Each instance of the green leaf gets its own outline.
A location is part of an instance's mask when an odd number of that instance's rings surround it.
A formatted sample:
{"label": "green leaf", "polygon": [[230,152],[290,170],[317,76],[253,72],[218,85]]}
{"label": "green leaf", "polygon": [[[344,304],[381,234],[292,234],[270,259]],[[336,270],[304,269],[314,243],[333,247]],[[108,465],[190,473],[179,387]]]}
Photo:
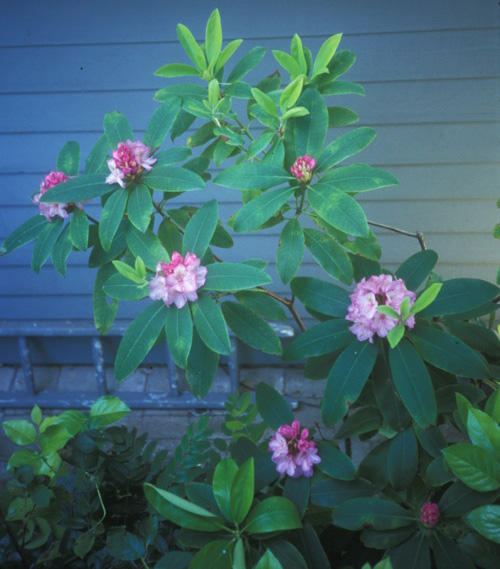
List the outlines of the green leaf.
{"label": "green leaf", "polygon": [[182,24],[178,23],[176,29],[179,40],[187,54],[195,65],[199,72],[203,72],[207,67],[205,55],[204,55],[203,51],[196,41],[188,28]]}
{"label": "green leaf", "polygon": [[192,555],[186,552],[180,551],[171,551],[162,556],[155,564],[154,569],[188,569],[189,564],[192,559]]}
{"label": "green leaf", "polygon": [[333,518],[335,523],[341,527],[353,531],[360,530],[367,526],[379,530],[388,530],[406,526],[414,523],[415,519],[410,512],[393,502],[378,498],[367,498],[362,497],[349,500],[339,505],[334,512]]}
{"label": "green leaf", "polygon": [[281,233],[276,258],[276,266],[280,279],[283,284],[288,284],[295,275],[301,264],[304,253],[304,234],[300,222],[296,217],[287,221]]}
{"label": "green leaf", "polygon": [[304,81],[304,77],[302,74],[289,84],[283,91],[280,97],[280,102],[279,100],[280,107],[283,112],[290,108],[294,106],[298,99],[302,91]]}
{"label": "green leaf", "polygon": [[278,112],[275,103],[271,97],[259,89],[257,88],[252,88],[251,90],[253,97],[256,101],[259,107],[264,111],[271,116],[279,117]]}
{"label": "green leaf", "polygon": [[301,39],[296,33],[291,42],[291,54],[292,56],[298,64],[301,72],[306,76],[308,71],[307,67],[307,63],[305,58],[304,51]]}
{"label": "green leaf", "polygon": [[[376,131],[368,127],[362,127],[349,132],[337,138],[327,146],[321,154],[315,169],[316,172],[321,172],[329,169],[345,159],[361,151],[369,145],[376,136]],[[357,174],[357,169],[351,170],[345,173]],[[357,165],[355,168],[370,168],[367,166]],[[370,170],[376,170],[371,168]]]}
{"label": "green leaf", "polygon": [[356,60],[356,55],[351,51],[347,50],[343,50],[335,53],[328,65],[329,73],[328,77],[332,78],[336,78],[346,73],[352,66]]}
{"label": "green leaf", "polygon": [[[308,569],[308,564],[299,550],[291,542],[284,539],[276,539],[267,541],[267,545],[272,553],[275,555],[282,567],[287,567],[287,569]],[[295,535],[298,532],[294,532]]]}
{"label": "green leaf", "polygon": [[375,488],[367,481],[360,478],[348,481],[328,479],[314,481],[311,490],[311,503],[315,505],[330,508],[336,507],[350,499],[355,498],[372,496],[375,492]]}
{"label": "green leaf", "polygon": [[291,283],[291,289],[294,295],[303,302],[305,306],[323,314],[336,317],[344,317],[347,313],[347,308],[351,302],[348,291],[332,283],[311,277],[295,277]]}
{"label": "green leaf", "polygon": [[32,409],[30,416],[33,423],[39,426],[42,420],[42,412],[40,408],[36,403]]}
{"label": "green leaf", "polygon": [[79,202],[101,196],[111,192],[116,186],[105,183],[106,174],[98,173],[93,174],[86,174],[72,178],[65,182],[58,184],[43,194],[40,201],[46,203],[68,203]]}
{"label": "green leaf", "polygon": [[229,75],[227,81],[229,83],[233,83],[240,80],[254,68],[258,65],[263,58],[266,52],[265,48],[258,46],[256,46],[246,53],[235,66]]}
{"label": "green leaf", "polygon": [[369,407],[359,409],[356,411],[345,420],[335,435],[335,439],[340,439],[351,438],[375,431],[379,430],[382,425],[382,417],[379,411],[374,408]]}
{"label": "green leaf", "polygon": [[126,233],[126,242],[128,247],[134,256],[140,256],[148,269],[155,272],[158,261],[166,262],[169,261],[168,255],[157,236],[150,230],[143,233],[136,229],[134,226],[130,225]]}
{"label": "green leaf", "polygon": [[123,218],[128,198],[128,190],[121,188],[119,188],[112,193],[107,200],[103,208],[99,225],[99,236],[102,246],[105,251],[109,251],[115,235]]}
{"label": "green leaf", "polygon": [[116,274],[113,265],[110,263],[101,266],[98,271],[94,285],[93,300],[94,319],[97,330],[102,334],[106,334],[109,330],[114,321],[118,306],[118,302],[114,299],[110,304],[103,290],[104,285],[112,275]]}
{"label": "green leaf", "polygon": [[354,94],[365,97],[365,90],[363,86],[357,83],[346,81],[341,81],[334,79],[330,77],[325,77],[325,81],[320,81],[319,88],[320,92],[324,95],[339,95]]}
{"label": "green leaf", "polygon": [[427,279],[437,263],[438,257],[434,251],[430,250],[425,250],[417,253],[408,258],[396,271],[396,276],[404,281],[407,288],[413,291],[417,290],[420,286]]}
{"label": "green leaf", "polygon": [[327,235],[320,231],[308,228],[304,230],[305,238],[305,244],[316,260],[326,273],[346,284],[351,284],[353,276],[353,271],[351,262],[344,250]]}
{"label": "green leaf", "polygon": [[56,216],[51,222],[44,225],[38,235],[33,252],[31,267],[34,272],[39,273],[41,269],[50,256],[53,248],[61,232],[64,220]]}
{"label": "green leaf", "polygon": [[253,502],[254,490],[254,459],[250,458],[242,464],[235,476],[232,483],[230,491],[230,501],[231,521],[235,524],[241,524],[247,515]]}
{"label": "green leaf", "polygon": [[115,150],[120,142],[125,142],[128,140],[134,140],[134,135],[128,121],[125,116],[118,112],[115,111],[104,116],[104,132],[107,138],[109,146]]}
{"label": "green leaf", "polygon": [[387,338],[389,342],[391,348],[395,348],[403,337],[405,332],[405,328],[404,324],[399,323],[388,332]]}
{"label": "green leaf", "polygon": [[266,132],[251,142],[247,150],[247,159],[250,160],[255,157],[263,151],[268,145],[275,136],[275,132]]}
{"label": "green leaf", "polygon": [[225,518],[229,521],[233,521],[233,520],[230,508],[230,494],[233,481],[239,469],[235,461],[230,458],[226,458],[218,463],[215,469],[212,484],[213,493],[219,507]]}
{"label": "green leaf", "polygon": [[322,45],[315,59],[312,72],[313,77],[320,72],[323,68],[327,67],[335,53],[338,46],[342,37],[342,34],[337,34],[327,39]]}
{"label": "green leaf", "polygon": [[95,541],[95,536],[88,532],[79,535],[75,542],[73,547],[73,551],[81,560],[91,551]]}
{"label": "green leaf", "polygon": [[153,150],[161,145],[174,123],[180,109],[181,99],[173,97],[158,107],[152,115],[142,142]]}
{"label": "green leaf", "polygon": [[[328,127],[328,113],[326,105],[320,93],[314,89],[308,89],[302,94],[297,103],[305,108],[309,111],[308,115],[297,118],[293,121],[293,134],[295,158],[299,156],[303,156],[307,154],[314,158],[319,157],[326,138]],[[289,125],[287,123],[287,130]]]}
{"label": "green leaf", "polygon": [[285,52],[278,50],[273,50],[273,55],[277,62],[290,74],[292,79],[293,79],[301,75],[303,72],[298,62],[289,54]]}
{"label": "green leaf", "polygon": [[354,480],[356,477],[356,468],[349,457],[347,455],[336,448],[332,444],[325,441],[321,441],[317,442],[318,454],[321,458],[318,468],[327,475],[338,480]]}
{"label": "green leaf", "polygon": [[232,56],[241,44],[244,41],[240,39],[236,39],[227,44],[218,57],[215,69],[216,72],[223,67]]}
{"label": "green leaf", "polygon": [[0,255],[4,255],[13,251],[37,238],[39,234],[49,223],[43,215],[35,215],[26,221],[12,232],[4,241],[0,249]]}
{"label": "green leaf", "polygon": [[137,284],[144,284],[144,280],[145,276],[138,275],[137,270],[126,263],[117,260],[112,262],[115,268],[121,275],[127,279],[132,281]]}
{"label": "green leaf", "polygon": [[268,191],[253,199],[247,203],[239,210],[234,219],[234,230],[239,233],[249,231],[258,228],[276,213],[293,195],[295,189],[288,187],[285,187],[274,190]]}
{"label": "green leaf", "polygon": [[174,164],[186,160],[192,156],[192,152],[189,148],[185,147],[173,147],[157,152],[154,156],[157,158],[157,162],[155,163],[155,167],[164,166]]}
{"label": "green leaf", "polygon": [[14,443],[22,446],[32,444],[36,441],[37,433],[34,425],[25,420],[17,419],[4,421],[2,424],[3,429],[7,437]]}
{"label": "green leaf", "polygon": [[467,431],[472,443],[496,455],[500,461],[500,428],[495,420],[485,413],[478,409],[470,408],[468,412],[467,421]]}
{"label": "green leaf", "polygon": [[349,192],[362,192],[380,188],[399,184],[399,181],[392,175],[380,169],[364,165],[341,166],[325,174],[322,179],[322,182],[333,186],[338,189]]}
{"label": "green leaf", "polygon": [[389,479],[395,490],[402,490],[409,487],[417,472],[418,460],[418,450],[417,441],[412,429],[408,428],[392,439],[389,449],[388,462],[388,469]]}
{"label": "green leaf", "polygon": [[124,335],[120,343],[115,361],[114,372],[117,380],[121,381],[133,372],[144,359],[154,345],[165,322],[167,308],[162,301],[155,301],[139,314],[130,325]]}
{"label": "green leaf", "polygon": [[390,550],[390,569],[431,569],[431,564],[430,551],[427,539],[421,532],[414,535],[399,545],[395,548]]}
{"label": "green leaf", "polygon": [[252,535],[276,531],[281,531],[293,529],[298,529],[302,527],[300,519],[294,504],[289,500],[283,497],[276,496],[265,499],[257,504],[247,517],[245,530]]}
{"label": "green leaf", "polygon": [[486,363],[479,355],[460,340],[454,336],[439,329],[435,328],[420,326],[411,331],[408,336],[411,341],[422,358],[429,363],[443,370],[463,376],[479,379],[485,379],[490,377],[490,372]]}
{"label": "green leaf", "polygon": [[472,489],[483,492],[500,489],[500,466],[494,455],[483,449],[466,443],[459,443],[442,450],[445,456],[447,464],[455,475],[464,483]]}
{"label": "green leaf", "polygon": [[260,559],[254,569],[283,569],[283,567],[271,551],[268,549],[265,553]]}
{"label": "green leaf", "polygon": [[216,8],[210,16],[207,22],[205,36],[205,50],[209,64],[215,64],[216,61],[221,51],[222,43],[223,39],[219,12]]}
{"label": "green leaf", "polygon": [[207,272],[206,281],[204,286],[204,290],[226,292],[235,291],[247,289],[265,285],[272,282],[271,278],[263,271],[249,265],[237,263],[214,263],[207,266]]}
{"label": "green leaf", "polygon": [[342,190],[323,182],[320,182],[308,187],[308,198],[310,204],[319,216],[339,230],[351,235],[364,237],[368,235],[369,230],[365,214],[363,210],[356,200]]}
{"label": "green leaf", "polygon": [[85,161],[84,171],[84,175],[97,173],[103,165],[108,155],[110,149],[107,137],[104,133],[97,141],[91,150]]}
{"label": "green leaf", "polygon": [[77,176],[80,169],[80,147],[78,143],[74,141],[68,141],[63,147],[57,158],[56,170],[64,172],[67,176]]}
{"label": "green leaf", "polygon": [[209,348],[215,352],[224,355],[229,355],[231,352],[231,345],[225,320],[220,306],[210,297],[206,295],[201,295],[199,299],[191,305],[194,324],[200,337],[207,346]]}
{"label": "green leaf", "polygon": [[358,398],[375,363],[378,351],[376,346],[367,342],[360,343],[356,341],[347,347],[340,355],[335,362],[328,377],[321,405],[321,413],[323,421],[327,426],[332,426],[346,414],[350,407]]}
{"label": "green leaf", "polygon": [[154,72],[154,75],[162,77],[171,78],[190,76],[199,76],[199,72],[197,68],[190,65],[177,63],[171,63],[173,64],[168,64],[161,67]]}
{"label": "green leaf", "polygon": [[329,123],[329,127],[341,127],[346,126],[359,121],[359,117],[355,112],[350,109],[342,107],[328,107]]}
{"label": "green leaf", "polygon": [[107,534],[106,547],[108,554],[113,558],[125,561],[134,561],[144,557],[146,554],[146,549],[143,539],[124,529],[118,529],[116,530],[112,530]]}
{"label": "green leaf", "polygon": [[153,490],[161,496],[165,500],[177,507],[185,511],[201,517],[210,518],[216,518],[217,516],[208,510],[180,497],[176,494],[158,488],[146,482],[145,487]]}
{"label": "green leaf", "polygon": [[209,391],[218,369],[219,355],[211,350],[206,345],[201,339],[196,330],[194,330],[191,350],[188,359],[188,364],[186,370],[186,378],[193,394],[199,399],[204,398]]}
{"label": "green leaf", "polygon": [[393,317],[399,319],[400,315],[395,309],[389,306],[383,305],[381,306],[377,306],[376,309],[379,312],[387,316]]}
{"label": "green leaf", "polygon": [[304,476],[300,476],[296,478],[287,475],[283,488],[283,496],[291,501],[295,506],[301,518],[304,516],[309,500],[311,483],[310,479]]}
{"label": "green leaf", "polygon": [[189,569],[236,569],[231,560],[232,554],[230,541],[222,540],[214,540],[216,541],[211,541],[202,547],[196,554],[189,565]]}
{"label": "green leaf", "polygon": [[88,248],[88,242],[89,228],[87,216],[84,211],[77,208],[74,209],[69,225],[69,234],[68,236],[71,242],[77,250],[84,251]]}
{"label": "green leaf", "polygon": [[149,295],[149,289],[147,284],[138,284],[126,278],[120,274],[115,274],[106,281],[103,287],[103,292],[112,299],[121,300],[134,301],[142,299]]}
{"label": "green leaf", "polygon": [[309,113],[308,109],[307,108],[298,106],[300,107],[295,107],[290,109],[283,114],[281,118],[282,122],[286,121],[287,119],[292,118],[300,117],[308,115]]}
{"label": "green leaf", "polygon": [[389,351],[389,360],[392,376],[397,390],[407,410],[417,423],[423,428],[436,424],[436,399],[428,370],[417,352],[407,340],[403,340],[394,348]]}
{"label": "green leaf", "polygon": [[434,300],[442,287],[442,283],[433,283],[426,289],[421,293],[414,303],[411,308],[410,315],[415,314],[419,312],[431,304]]}
{"label": "green leaf", "polygon": [[278,430],[281,425],[291,425],[294,419],[294,417],[286,400],[270,385],[261,381],[257,387],[255,399],[259,413],[266,424],[273,430]]}
{"label": "green leaf", "polygon": [[96,400],[90,408],[90,417],[94,428],[106,426],[118,421],[128,414],[131,410],[126,404],[117,397],[110,395],[105,395]]}
{"label": "green leaf", "polygon": [[218,220],[218,204],[216,200],[212,199],[204,204],[191,218],[186,226],[182,244],[182,249],[183,255],[190,252],[201,259],[204,255],[213,236],[217,226]]}
{"label": "green leaf", "polygon": [[465,516],[466,523],[473,529],[486,538],[500,545],[500,505],[488,505],[477,508],[469,513]]}
{"label": "green leaf", "polygon": [[130,221],[140,232],[145,232],[149,225],[152,212],[152,198],[149,189],[144,185],[142,184],[133,188],[128,197],[127,213]]}
{"label": "green leaf", "polygon": [[437,569],[447,569],[453,567],[453,569],[474,569],[476,566],[464,553],[463,549],[453,540],[446,536],[441,531],[437,530],[434,535],[433,544],[434,544],[433,551],[434,559]]}
{"label": "green leaf", "polygon": [[290,343],[284,351],[283,360],[294,360],[303,358],[323,355],[343,348],[350,344],[355,340],[355,336],[347,328],[352,324],[344,319],[331,319],[313,326],[301,334]]}
{"label": "green leaf", "polygon": [[188,303],[181,309],[169,309],[166,314],[165,329],[169,349],[176,365],[183,369],[186,369],[188,358],[192,343],[193,327],[190,309]]}
{"label": "green leaf", "polygon": [[202,178],[195,173],[185,168],[173,166],[158,166],[142,177],[143,181],[146,185],[158,190],[166,192],[182,192],[202,189],[206,186]]}
{"label": "green leaf", "polygon": [[[208,100],[212,108],[215,108],[219,100],[220,89],[219,83],[217,79],[212,79],[208,86]],[[216,132],[214,128],[214,134],[221,134]]]}

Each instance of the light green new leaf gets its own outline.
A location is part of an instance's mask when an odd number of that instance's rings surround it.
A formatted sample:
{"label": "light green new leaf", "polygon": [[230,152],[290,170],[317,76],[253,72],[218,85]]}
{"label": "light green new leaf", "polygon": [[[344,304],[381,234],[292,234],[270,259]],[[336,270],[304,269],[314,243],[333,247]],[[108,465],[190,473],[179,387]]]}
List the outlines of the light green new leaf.
{"label": "light green new leaf", "polygon": [[117,397],[112,395],[105,395],[96,400],[92,405],[90,409],[90,416],[93,427],[96,428],[106,426],[118,421],[132,411],[127,405]]}
{"label": "light green new leaf", "polygon": [[206,518],[217,518],[217,516],[208,510],[180,497],[176,494],[167,491],[156,487],[146,482],[145,487],[155,491],[161,498],[169,502],[175,506],[189,513]]}
{"label": "light green new leaf", "polygon": [[178,23],[176,28],[178,37],[181,44],[189,57],[196,66],[196,67],[201,74],[207,67],[205,55],[204,55],[203,51],[196,41],[188,28],[182,24]]}
{"label": "light green new leaf", "polygon": [[304,233],[298,218],[293,218],[286,222],[281,233],[276,258],[276,266],[280,279],[284,284],[288,284],[295,275],[302,262],[304,251]]}
{"label": "light green new leaf", "polygon": [[271,97],[259,89],[257,88],[252,88],[251,91],[254,98],[259,106],[267,113],[272,116],[279,117],[275,102],[271,98]]}
{"label": "light green new leaf", "polygon": [[254,495],[254,480],[255,476],[254,459],[251,457],[241,465],[233,480],[230,491],[230,505],[231,519],[234,524],[240,524],[246,517],[252,504]]}
{"label": "light green new leaf", "polygon": [[231,345],[225,320],[220,306],[210,297],[206,295],[201,295],[199,299],[191,305],[194,324],[199,335],[208,348],[219,354],[228,355],[231,353]]}
{"label": "light green new leaf", "polygon": [[25,420],[17,419],[4,421],[2,424],[3,429],[7,437],[14,443],[21,446],[31,444],[35,442],[37,435],[34,425]]}
{"label": "light green new leaf", "polygon": [[216,229],[218,221],[218,204],[216,200],[212,199],[204,204],[190,219],[185,229],[182,244],[182,249],[183,255],[190,252],[201,259],[205,253],[208,247]]}
{"label": "light green new leaf", "polygon": [[176,365],[182,369],[186,368],[189,355],[192,343],[193,331],[193,326],[190,309],[187,303],[181,310],[173,307],[167,311],[165,325],[165,331],[169,349]]}
{"label": "light green new leaf", "polygon": [[438,294],[442,286],[442,283],[432,283],[428,288],[423,291],[415,301],[410,310],[409,315],[415,314],[421,311],[432,303]]}
{"label": "light green new leaf", "polygon": [[442,450],[448,465],[454,474],[465,484],[474,490],[481,492],[496,490],[500,487],[500,465],[495,455],[481,448],[465,443],[459,443],[446,448]]}
{"label": "light green new leaf", "polygon": [[349,157],[361,151],[369,145],[376,136],[376,131],[368,127],[361,127],[340,136],[328,145],[321,154],[315,169],[316,172],[321,172],[330,168]]}
{"label": "light green new leaf", "polygon": [[233,521],[230,506],[230,497],[231,487],[234,479],[239,470],[236,462],[230,458],[226,458],[218,463],[214,472],[212,484],[213,493],[220,510],[228,521]]}
{"label": "light green new leaf", "polygon": [[283,569],[283,567],[271,551],[268,549],[265,553],[260,559],[254,569]]}
{"label": "light green new leaf", "polygon": [[248,516],[246,522],[245,531],[251,534],[259,534],[277,531],[282,531],[296,529],[300,529],[302,526],[300,518],[294,505],[291,501],[283,497],[275,496],[263,500],[254,507]]}
{"label": "light green new leaf", "polygon": [[307,67],[307,63],[305,58],[304,51],[301,39],[296,33],[291,42],[291,54],[292,56],[298,64],[301,72],[306,75],[308,71]]}
{"label": "light green new leaf", "polygon": [[335,53],[340,42],[343,34],[337,34],[327,39],[322,45],[315,59],[312,72],[313,77],[320,72],[323,68],[327,67]]}
{"label": "light green new leaf", "polygon": [[486,413],[472,407],[468,411],[466,424],[469,437],[474,444],[496,455],[500,461],[500,428],[495,420]]}
{"label": "light green new leaf", "polygon": [[177,63],[171,63],[173,64],[168,64],[161,67],[154,72],[154,75],[162,77],[171,78],[181,77],[188,76],[199,76],[199,72],[197,68],[190,65],[183,64]]}
{"label": "light green new leaf", "polygon": [[209,64],[210,65],[214,65],[221,51],[222,43],[223,40],[220,17],[218,9],[215,9],[210,16],[207,22],[205,36],[205,50]]}
{"label": "light green new leaf", "polygon": [[227,45],[225,47],[222,51],[217,59],[217,62],[215,68],[215,73],[224,66],[230,58],[235,52],[244,40],[238,39],[234,40]]}
{"label": "light green new leaf", "polygon": [[287,53],[279,50],[273,50],[273,55],[277,62],[290,74],[292,79],[296,78],[303,73],[300,64],[296,61],[294,57]]}
{"label": "light green new leaf", "polygon": [[103,286],[104,293],[112,299],[133,301],[142,299],[149,295],[149,289],[147,283],[143,284],[138,284],[132,281],[120,274],[113,274]]}
{"label": "light green new leaf", "polygon": [[125,143],[128,140],[134,140],[134,135],[129,123],[125,116],[115,110],[114,112],[106,114],[104,117],[104,132],[107,138],[108,143],[112,150],[116,150],[119,142]]}
{"label": "light green new leaf", "polygon": [[58,156],[56,166],[57,170],[63,172],[69,176],[77,176],[80,168],[80,145],[75,141],[68,141],[63,147]]}

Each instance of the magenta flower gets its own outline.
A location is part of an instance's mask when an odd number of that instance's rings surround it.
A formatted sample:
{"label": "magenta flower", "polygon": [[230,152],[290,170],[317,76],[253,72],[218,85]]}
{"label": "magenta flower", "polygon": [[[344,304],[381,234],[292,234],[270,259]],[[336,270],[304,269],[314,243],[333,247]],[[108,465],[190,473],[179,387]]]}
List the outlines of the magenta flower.
{"label": "magenta flower", "polygon": [[430,502],[427,502],[422,505],[421,509],[421,513],[420,520],[424,525],[432,527],[436,525],[439,519],[440,515],[438,504]]}
{"label": "magenta flower", "polygon": [[173,304],[179,309],[183,307],[187,301],[196,301],[198,298],[197,289],[204,285],[206,280],[207,268],[200,265],[200,260],[193,254],[188,252],[184,258],[177,252],[173,252],[171,263],[158,263],[156,276],[149,282],[150,294],[150,298],[154,300],[163,300],[167,307]]}
{"label": "magenta flower", "polygon": [[294,164],[290,169],[292,174],[302,183],[306,183],[310,181],[312,177],[312,172],[316,165],[316,160],[308,155],[297,158]]}
{"label": "magenta flower", "polygon": [[[414,292],[408,290],[401,279],[393,279],[392,275],[383,274],[378,276],[374,275],[367,280],[363,278],[357,285],[354,291],[350,296],[352,302],[348,308],[347,320],[354,322],[349,328],[357,337],[360,342],[368,339],[371,344],[376,333],[379,337],[386,337],[390,330],[399,323],[399,319],[385,315],[378,311],[376,307],[385,305],[391,307],[399,313],[401,303],[408,297],[412,306],[417,296]],[[403,324],[412,329],[415,324],[415,319],[412,315]]]}
{"label": "magenta flower", "polygon": [[302,475],[307,477],[311,477],[313,473],[313,465],[321,463],[321,459],[317,454],[317,449],[314,442],[308,440],[310,432],[306,429],[301,430],[299,421],[295,420],[291,425],[282,425],[272,437],[268,448],[272,453],[272,459],[276,464],[277,471],[281,474],[287,474],[292,477],[298,477]]}
{"label": "magenta flower", "polygon": [[58,216],[64,219],[68,218],[68,208],[71,206],[75,206],[83,210],[83,203],[48,203],[40,202],[42,195],[51,188],[70,179],[69,176],[60,171],[51,171],[42,181],[40,185],[40,192],[33,196],[33,202],[38,205],[41,215],[44,215],[49,222],[50,222],[52,218]]}
{"label": "magenta flower", "polygon": [[116,150],[112,152],[113,158],[109,159],[107,163],[111,173],[106,179],[106,183],[110,184],[117,183],[123,188],[125,188],[126,180],[132,180],[138,178],[144,170],[151,170],[153,164],[158,160],[148,155],[152,149],[139,141],[133,141],[127,140],[126,143],[120,142]]}

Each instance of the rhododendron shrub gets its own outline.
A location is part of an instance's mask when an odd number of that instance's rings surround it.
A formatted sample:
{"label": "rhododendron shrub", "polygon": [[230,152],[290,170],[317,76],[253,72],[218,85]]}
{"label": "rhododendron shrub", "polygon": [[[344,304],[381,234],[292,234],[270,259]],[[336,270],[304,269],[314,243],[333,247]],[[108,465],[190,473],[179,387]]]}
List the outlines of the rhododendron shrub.
{"label": "rhododendron shrub", "polygon": [[[177,487],[171,495],[148,489],[148,499],[155,508],[164,499],[173,522],[227,532],[212,550],[224,550],[239,560],[261,561],[266,568],[271,562],[256,536],[273,536],[272,552],[291,554],[297,568],[308,565],[297,556],[321,547],[309,523],[325,528],[332,519],[346,530],[356,531],[360,551],[385,549],[394,569],[407,569],[409,559],[416,567],[446,569],[444,549],[457,566],[470,567],[476,551],[487,551],[492,537],[489,508],[500,487],[493,450],[498,447],[498,396],[491,393],[497,386],[500,346],[492,327],[500,290],[497,285],[475,278],[442,279],[435,269],[439,258],[421,236],[368,218],[362,206],[365,191],[378,195],[399,182],[392,174],[366,164],[359,155],[377,136],[371,126],[351,127],[357,114],[336,105],[335,95],[364,95],[363,86],[342,78],[356,61],[353,52],[340,48],[341,34],[334,35],[312,51],[295,34],[289,52],[273,51],[277,71],[257,82],[248,79],[267,51],[257,45],[239,58],[240,39],[224,45],[218,10],[209,18],[202,46],[182,23],[176,31],[190,61],[166,64],[155,73],[169,81],[155,94],[156,108],[139,140],[125,116],[115,111],[104,116],[103,132],[80,167],[80,147],[75,141],[66,144],[34,197],[33,216],[3,241],[4,255],[34,240],[32,267],[38,272],[48,260],[64,276],[68,257],[89,250],[88,266],[96,272],[93,306],[96,328],[104,335],[112,326],[121,303],[136,303],[137,313],[120,343],[113,370],[122,382],[141,364],[154,344],[166,341],[177,366],[183,369],[195,397],[203,398],[210,390],[221,357],[231,355],[230,333],[253,349],[304,367],[305,377],[325,381],[315,442],[295,419],[286,401],[265,382],[257,386],[256,403],[264,422],[256,431],[248,428],[257,412],[246,421],[230,420],[224,434],[238,433],[231,445],[220,443],[230,457],[210,479],[213,489]],[[267,243],[276,245],[276,262],[270,271],[258,251],[228,252],[242,233],[271,229]],[[375,232],[381,229],[412,239],[416,250],[399,265],[384,258]],[[356,468],[349,457],[352,438],[373,439],[380,441]],[[298,334],[283,344],[268,320],[288,319]],[[440,428],[446,425],[470,434],[471,444],[448,445]],[[217,201],[222,187],[234,191],[234,210],[220,217]],[[289,539],[288,530],[301,532],[297,544],[311,540],[300,552]],[[460,531],[447,530],[446,517],[460,524]],[[408,212],[401,212],[401,227],[411,223]],[[191,191],[201,206],[186,205]],[[203,494],[203,506],[187,500]],[[264,434],[266,428],[273,432],[271,444]]]}

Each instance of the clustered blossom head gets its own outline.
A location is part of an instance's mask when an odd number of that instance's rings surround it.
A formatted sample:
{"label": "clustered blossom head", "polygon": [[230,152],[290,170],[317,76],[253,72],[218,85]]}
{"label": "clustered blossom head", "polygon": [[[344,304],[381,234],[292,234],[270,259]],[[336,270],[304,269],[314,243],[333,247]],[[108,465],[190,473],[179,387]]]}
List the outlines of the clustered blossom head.
{"label": "clustered blossom head", "polygon": [[[367,281],[364,277],[357,285],[354,291],[350,296],[352,302],[348,308],[347,320],[354,322],[349,328],[357,337],[360,342],[368,339],[371,344],[376,333],[379,337],[386,337],[390,330],[400,322],[396,317],[387,316],[378,311],[376,307],[385,305],[391,307],[399,313],[401,303],[408,297],[412,306],[417,296],[414,292],[408,290],[401,279],[394,279],[390,274],[372,275]],[[404,323],[408,328],[413,328],[415,324],[415,319],[412,315]]]}
{"label": "clustered blossom head", "polygon": [[179,309],[183,307],[187,301],[196,301],[198,298],[197,289],[204,285],[206,280],[207,268],[200,265],[200,261],[196,255],[188,252],[184,258],[177,252],[173,252],[171,263],[158,262],[156,276],[149,282],[150,294],[150,298],[154,300],[163,300],[167,307],[173,304]]}
{"label": "clustered blossom head", "polygon": [[316,160],[308,155],[297,158],[294,164],[290,169],[292,174],[302,183],[306,183],[310,181],[312,177],[312,172],[316,165]]}
{"label": "clustered blossom head", "polygon": [[110,184],[117,183],[124,189],[127,179],[135,179],[139,177],[144,170],[150,171],[153,165],[158,159],[149,156],[151,148],[138,141],[127,140],[125,143],[119,142],[117,149],[112,152],[112,158],[108,159],[107,163],[111,173],[106,179],[106,183]]}
{"label": "clustered blossom head", "polygon": [[306,428],[301,430],[299,421],[295,420],[291,425],[282,425],[273,435],[269,444],[269,449],[272,453],[272,459],[276,464],[277,471],[282,474],[286,473],[290,476],[295,478],[303,475],[307,477],[311,477],[313,473],[313,465],[321,462],[321,458],[317,454],[317,449],[313,441],[308,440],[309,432]]}
{"label": "clustered blossom head", "polygon": [[423,504],[421,508],[421,512],[420,521],[427,526],[432,527],[436,525],[439,519],[440,515],[438,504],[430,502],[428,502]]}
{"label": "clustered blossom head", "polygon": [[65,181],[69,180],[69,176],[60,171],[51,171],[42,181],[40,185],[40,192],[33,196],[33,202],[38,205],[41,215],[44,215],[49,222],[50,222],[52,218],[58,216],[64,219],[68,217],[68,208],[71,206],[75,206],[83,210],[83,205],[81,202],[77,203],[48,203],[40,202],[42,195],[51,188]]}

